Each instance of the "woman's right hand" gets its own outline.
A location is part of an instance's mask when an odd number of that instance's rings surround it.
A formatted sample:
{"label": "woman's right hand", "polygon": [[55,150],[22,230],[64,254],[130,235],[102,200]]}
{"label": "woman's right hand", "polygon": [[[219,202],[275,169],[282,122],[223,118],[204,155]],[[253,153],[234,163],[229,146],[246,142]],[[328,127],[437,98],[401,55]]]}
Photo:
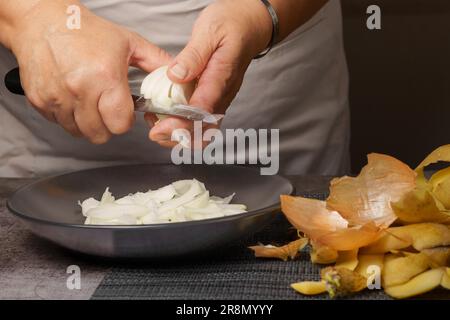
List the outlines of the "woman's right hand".
{"label": "woman's right hand", "polygon": [[[75,1],[63,1],[41,0],[14,22],[7,39],[15,39],[6,45],[13,51],[19,63],[21,80],[27,98],[36,109],[47,119],[58,123],[74,136],[83,136],[97,144],[104,143],[114,134],[122,134],[130,129],[134,120],[134,109],[128,82],[128,66],[136,66],[149,73],[161,65],[170,63],[171,59],[169,55],[137,34],[97,16]],[[67,27],[67,7],[75,3],[80,9],[80,29],[72,29]]]}

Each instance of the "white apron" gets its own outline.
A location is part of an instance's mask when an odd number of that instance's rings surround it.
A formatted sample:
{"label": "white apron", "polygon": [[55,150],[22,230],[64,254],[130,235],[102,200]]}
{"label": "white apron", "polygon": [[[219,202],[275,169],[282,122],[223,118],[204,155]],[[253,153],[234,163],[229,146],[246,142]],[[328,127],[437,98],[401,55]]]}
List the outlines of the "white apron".
{"label": "white apron", "polygon": [[[280,129],[280,172],[284,174],[341,174],[347,172],[349,165],[349,138],[348,75],[343,46],[340,4],[338,0],[331,0],[316,15],[277,46],[264,58],[251,63],[241,89],[228,111],[222,125],[223,128],[270,128]],[[127,163],[170,163],[170,151],[148,140],[148,126],[140,116],[130,133],[115,137],[105,145],[92,145],[85,140],[73,138],[57,125],[46,121],[32,108],[26,105],[24,97],[10,94],[2,83],[0,89],[0,177],[26,177],[41,176],[86,168]],[[84,0],[84,4],[97,14],[137,32],[174,55],[181,50],[188,40],[192,26],[199,13],[212,0],[148,0],[144,1],[118,0]],[[0,77],[17,64],[12,54],[0,45]],[[130,84],[135,93],[144,74],[130,69]]]}

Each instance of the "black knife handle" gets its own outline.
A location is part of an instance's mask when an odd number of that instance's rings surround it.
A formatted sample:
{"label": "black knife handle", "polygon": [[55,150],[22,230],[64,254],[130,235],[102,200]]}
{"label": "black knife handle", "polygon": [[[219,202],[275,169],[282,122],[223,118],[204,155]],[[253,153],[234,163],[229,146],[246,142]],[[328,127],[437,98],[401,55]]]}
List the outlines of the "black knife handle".
{"label": "black knife handle", "polygon": [[18,67],[11,70],[5,75],[4,82],[6,87],[11,93],[21,95],[25,95],[24,91],[21,84],[19,68]]}

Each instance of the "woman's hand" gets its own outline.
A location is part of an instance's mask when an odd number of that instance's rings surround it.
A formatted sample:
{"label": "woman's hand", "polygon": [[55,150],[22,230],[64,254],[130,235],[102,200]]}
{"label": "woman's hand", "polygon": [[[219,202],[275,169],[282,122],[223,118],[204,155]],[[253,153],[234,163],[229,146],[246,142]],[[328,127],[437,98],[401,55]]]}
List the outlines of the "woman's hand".
{"label": "woman's hand", "polygon": [[[172,81],[180,83],[188,82],[198,78],[198,85],[189,103],[213,113],[224,113],[237,93],[242,83],[244,75],[252,59],[266,48],[272,35],[272,23],[269,13],[260,0],[220,0],[214,2],[201,13],[194,25],[190,41],[169,66],[168,76]],[[160,121],[154,125],[148,137],[164,146],[171,147],[177,143],[170,141],[172,130],[180,128],[192,130],[192,122],[171,117]],[[146,118],[152,126],[155,122],[155,116],[147,113]]]}
{"label": "woman's hand", "polygon": [[66,25],[68,17],[66,12],[69,5],[74,5],[75,1],[63,1],[43,0],[34,2],[33,7],[26,11],[25,15],[15,20],[9,29],[9,39],[15,40],[6,44],[14,53],[19,63],[23,88],[29,101],[45,118],[58,123],[74,136],[84,136],[94,143],[104,143],[114,134],[121,134],[130,129],[134,120],[134,109],[127,78],[129,64],[150,72],[161,65],[170,63],[171,59],[168,54],[138,35],[95,15],[78,3],[81,10],[81,29],[69,29]]}

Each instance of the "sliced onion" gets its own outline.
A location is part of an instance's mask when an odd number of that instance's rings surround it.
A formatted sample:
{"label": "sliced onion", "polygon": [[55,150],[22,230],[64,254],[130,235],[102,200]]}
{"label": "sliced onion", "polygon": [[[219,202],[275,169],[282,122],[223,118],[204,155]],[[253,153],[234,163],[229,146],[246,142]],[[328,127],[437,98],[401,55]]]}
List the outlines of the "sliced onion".
{"label": "sliced onion", "polygon": [[190,180],[181,180],[153,191],[143,192],[139,192],[125,196],[116,200],[109,190],[109,188],[106,189],[100,201],[93,198],[89,198],[79,203],[83,214],[87,217],[84,224],[109,225],[123,225],[146,224],[176,222],[207,219],[238,214],[246,212],[246,206],[241,204],[229,204],[234,194],[225,198],[211,196],[203,183],[195,179]]}
{"label": "sliced onion", "polygon": [[191,201],[186,203],[184,206],[187,208],[203,208],[207,206],[209,202],[209,191],[204,191],[204,192],[197,196]]}
{"label": "sliced onion", "polygon": [[96,219],[104,219],[102,220],[111,219],[116,219],[124,215],[130,215],[138,218],[144,216],[148,213],[148,209],[144,206],[137,205],[121,204],[112,203],[108,203],[97,207],[90,210],[86,213],[87,216]]}
{"label": "sliced onion", "polygon": [[113,196],[112,195],[108,188],[106,188],[106,189],[102,196],[101,201],[100,199],[101,204],[109,203],[113,203],[115,201],[115,197]]}
{"label": "sliced onion", "polygon": [[80,205],[81,206],[83,215],[86,216],[86,214],[90,209],[98,207],[100,205],[100,201],[97,200],[93,198],[88,198],[78,205]]}
{"label": "sliced onion", "polygon": [[203,189],[197,180],[193,179],[188,190],[179,197],[168,201],[164,202],[160,208],[160,211],[164,211],[172,209],[174,209],[179,206],[183,205],[193,200],[195,196],[199,195],[203,190]]}
{"label": "sliced onion", "polygon": [[159,202],[164,202],[170,200],[176,196],[177,195],[177,191],[176,190],[172,184],[171,184],[164,187],[158,189],[154,191],[149,191],[147,194],[149,198],[153,200],[157,200]]}

